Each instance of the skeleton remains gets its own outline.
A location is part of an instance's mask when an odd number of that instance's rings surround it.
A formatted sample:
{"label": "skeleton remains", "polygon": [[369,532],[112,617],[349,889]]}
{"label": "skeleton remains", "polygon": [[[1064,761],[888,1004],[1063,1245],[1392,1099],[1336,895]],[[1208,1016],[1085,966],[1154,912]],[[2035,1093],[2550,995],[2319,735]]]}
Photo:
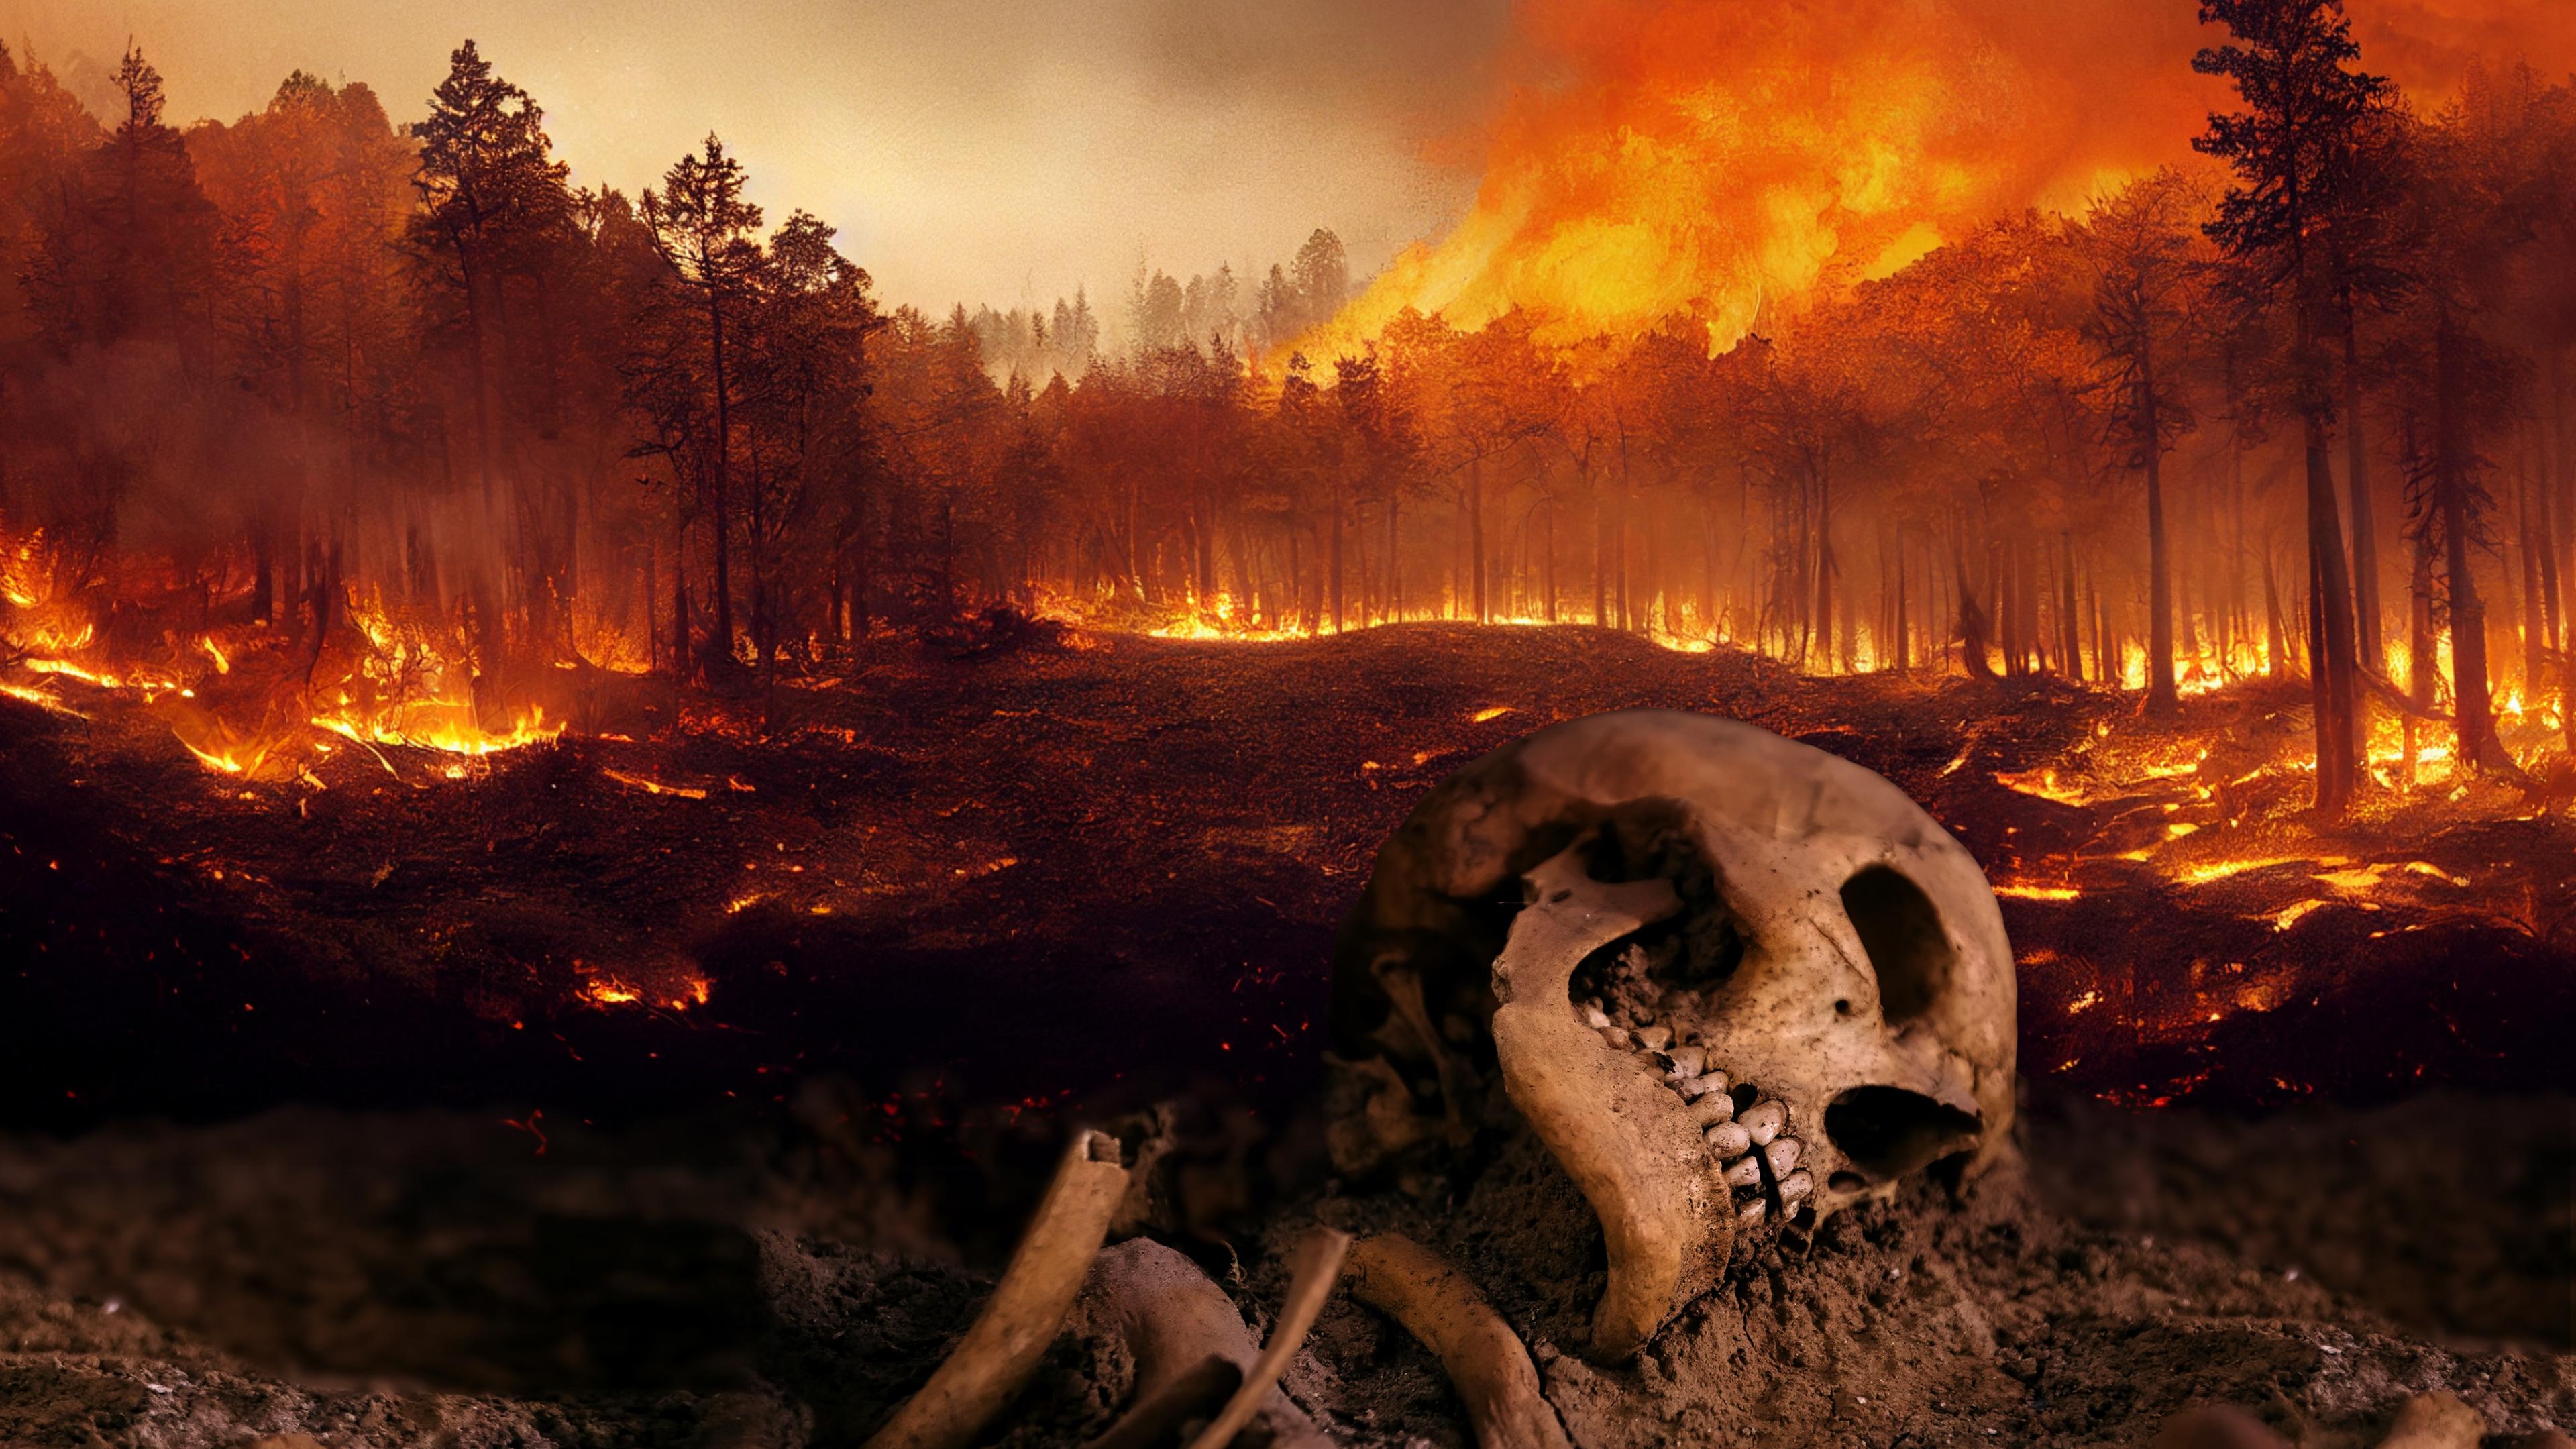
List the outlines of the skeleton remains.
{"label": "skeleton remains", "polygon": [[1331,1140],[1338,1169],[1359,1176],[1525,1121],[1600,1217],[1609,1265],[1587,1356],[1610,1363],[1631,1354],[1685,1303],[1714,1284],[1740,1239],[1814,1221],[1944,1159],[1974,1171],[2008,1148],[2015,1038],[2013,961],[1990,888],[1970,855],[1898,789],[1860,766],[1741,723],[1675,712],[1629,710],[1556,725],[1494,752],[1439,785],[1390,841],[1336,948],[1332,1025],[1346,1076]]}
{"label": "skeleton remains", "polygon": [[[2015,1048],[2013,963],[1992,893],[1968,853],[1890,783],[1856,765],[1743,724],[1676,712],[1628,711],[1555,725],[1483,758],[1439,785],[1388,843],[1337,945],[1332,990],[1337,1073],[1330,1141],[1337,1170],[1352,1180],[1415,1166],[1526,1126],[1589,1203],[1603,1230],[1608,1285],[1593,1315],[1587,1356],[1606,1364],[1630,1357],[1688,1301],[1714,1286],[1738,1247],[1876,1195],[1938,1161],[1973,1171],[2009,1148]],[[1354,1296],[1405,1327],[1441,1360],[1485,1449],[1560,1449],[1566,1440],[1519,1339],[1467,1276],[1430,1249],[1391,1232],[1357,1242],[1327,1227],[1310,1233],[1269,1345],[1259,1352],[1224,1292],[1177,1252],[1146,1241],[1099,1249],[1126,1174],[1115,1138],[1086,1134],[975,1329],[929,1386],[872,1441],[872,1449],[964,1445],[1025,1380],[1082,1289],[1077,1331],[1117,1342],[1136,1369],[1129,1410],[1093,1449],[1153,1443],[1194,1424],[1193,1445],[1323,1443],[1319,1428],[1274,1387],[1348,1259]]]}

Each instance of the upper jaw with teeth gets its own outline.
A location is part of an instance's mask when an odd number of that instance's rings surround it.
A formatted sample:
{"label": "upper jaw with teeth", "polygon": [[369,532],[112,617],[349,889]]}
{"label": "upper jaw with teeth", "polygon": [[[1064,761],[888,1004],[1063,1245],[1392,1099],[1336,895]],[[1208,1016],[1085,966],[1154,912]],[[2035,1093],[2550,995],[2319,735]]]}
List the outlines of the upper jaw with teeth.
{"label": "upper jaw with teeth", "polygon": [[1677,1040],[1673,1027],[1659,1023],[1634,1031],[1613,1024],[1597,997],[1578,1008],[1583,1021],[1600,1035],[1607,1051],[1634,1054],[1639,1062],[1669,1088],[1702,1127],[1701,1138],[1712,1160],[1722,1165],[1721,1179],[1732,1189],[1737,1225],[1755,1227],[1768,1219],[1791,1220],[1814,1193],[1813,1174],[1799,1166],[1805,1145],[1789,1132],[1788,1110],[1781,1102],[1761,1095],[1751,1084],[1739,1084],[1710,1059],[1706,1047]]}

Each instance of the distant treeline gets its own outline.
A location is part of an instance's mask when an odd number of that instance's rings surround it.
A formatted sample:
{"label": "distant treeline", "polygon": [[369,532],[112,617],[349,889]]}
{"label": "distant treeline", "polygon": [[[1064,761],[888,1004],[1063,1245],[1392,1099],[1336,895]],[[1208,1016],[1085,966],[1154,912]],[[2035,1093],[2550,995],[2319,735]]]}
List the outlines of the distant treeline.
{"label": "distant treeline", "polygon": [[2524,68],[2487,69],[2431,114],[2370,74],[2330,0],[2211,0],[2234,38],[2197,61],[2244,97],[2194,142],[2207,166],[2141,176],[2078,216],[2008,215],[1883,279],[1769,302],[1755,333],[1713,356],[1708,318],[1563,347],[1519,312],[1468,331],[1411,312],[1344,356],[1295,350],[1353,291],[1341,243],[1321,230],[1260,280],[1137,269],[1114,353],[1086,294],[1043,310],[885,310],[826,222],[800,211],[775,222],[743,199],[744,166],[713,136],[639,197],[570,187],[534,101],[464,45],[420,118],[398,128],[369,89],[292,75],[260,113],[176,132],[139,51],[118,74],[128,114],[102,128],[40,67],[0,61],[0,239],[11,284],[0,307],[0,526],[42,569],[48,597],[112,600],[146,585],[311,628],[354,589],[464,621],[483,650],[554,660],[612,647],[686,675],[821,659],[869,632],[1003,602],[1315,631],[1425,615],[1566,619],[1745,643],[1813,668],[1948,668],[2142,682],[2155,709],[2191,683],[2256,669],[2312,680],[2323,800],[2339,806],[2359,780],[2365,715],[2401,696],[2459,730],[2463,757],[2508,768],[2487,707],[2493,673],[2566,710],[2564,570],[2576,535],[2568,350],[2576,340],[2576,91]]}

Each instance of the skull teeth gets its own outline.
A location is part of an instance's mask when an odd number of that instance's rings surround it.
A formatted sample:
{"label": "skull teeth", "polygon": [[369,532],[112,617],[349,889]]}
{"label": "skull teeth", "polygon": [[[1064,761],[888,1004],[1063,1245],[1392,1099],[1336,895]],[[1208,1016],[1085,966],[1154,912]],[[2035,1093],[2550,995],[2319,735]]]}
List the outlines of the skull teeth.
{"label": "skull teeth", "polygon": [[1751,1135],[1752,1141],[1757,1145],[1768,1145],[1786,1128],[1786,1108],[1776,1100],[1762,1100],[1745,1109],[1737,1119]]}
{"label": "skull teeth", "polygon": [[1614,1051],[1645,1053],[1640,1065],[1659,1070],[1663,1080],[1685,1101],[1693,1103],[1704,1124],[1703,1143],[1714,1158],[1725,1164],[1720,1177],[1730,1190],[1744,1198],[1736,1210],[1739,1227],[1752,1228],[1765,1221],[1775,1201],[1786,1224],[1815,1191],[1813,1174],[1799,1167],[1805,1149],[1801,1139],[1784,1135],[1788,1125],[1787,1107],[1777,1099],[1763,1098],[1735,1114],[1727,1094],[1729,1075],[1709,1065],[1704,1046],[1674,1044],[1672,1027],[1658,1023],[1630,1029],[1612,1025],[1600,1007],[1588,1001],[1578,1007],[1584,1019]]}
{"label": "skull teeth", "polygon": [[1768,1144],[1764,1149],[1764,1157],[1774,1177],[1784,1180],[1795,1170],[1802,1154],[1802,1143],[1794,1137],[1780,1137]]}

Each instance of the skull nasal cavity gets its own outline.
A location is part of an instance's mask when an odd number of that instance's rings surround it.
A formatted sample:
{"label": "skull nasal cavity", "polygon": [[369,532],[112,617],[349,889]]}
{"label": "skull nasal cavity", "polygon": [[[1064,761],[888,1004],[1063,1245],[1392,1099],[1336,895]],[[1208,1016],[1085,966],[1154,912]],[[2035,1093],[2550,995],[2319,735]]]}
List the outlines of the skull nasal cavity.
{"label": "skull nasal cavity", "polygon": [[1914,1092],[1887,1086],[1865,1086],[1840,1093],[1826,1108],[1824,1123],[1827,1139],[1870,1179],[1884,1182],[1904,1177],[1973,1142],[1981,1126],[1978,1117]]}
{"label": "skull nasal cavity", "polygon": [[1947,988],[1953,964],[1953,952],[1936,910],[1920,888],[1893,868],[1874,864],[1854,875],[1840,888],[1843,904],[1871,963],[1877,981],[1883,1019],[1892,1025],[1921,1016]]}

